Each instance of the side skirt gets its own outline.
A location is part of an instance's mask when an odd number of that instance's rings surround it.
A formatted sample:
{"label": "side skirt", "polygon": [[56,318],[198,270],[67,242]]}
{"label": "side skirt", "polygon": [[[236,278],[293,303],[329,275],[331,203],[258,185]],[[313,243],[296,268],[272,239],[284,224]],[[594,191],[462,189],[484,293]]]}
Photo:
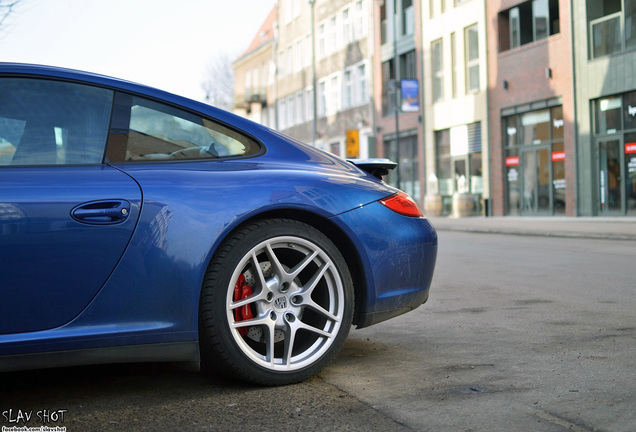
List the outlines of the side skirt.
{"label": "side skirt", "polygon": [[0,356],[0,372],[11,371],[89,365],[119,363],[150,362],[178,362],[191,363],[200,361],[198,340],[188,342],[180,342],[126,346],[38,353],[4,356]]}

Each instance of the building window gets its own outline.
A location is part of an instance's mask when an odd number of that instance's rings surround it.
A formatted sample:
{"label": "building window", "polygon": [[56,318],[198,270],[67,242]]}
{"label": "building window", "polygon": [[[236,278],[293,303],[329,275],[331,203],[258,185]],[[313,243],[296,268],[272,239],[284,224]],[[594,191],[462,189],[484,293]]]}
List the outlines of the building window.
{"label": "building window", "polygon": [[[421,199],[421,194],[419,176],[419,165],[417,139],[417,135],[401,136],[399,142],[399,150],[395,137],[388,138],[384,137],[385,149],[385,153],[389,159],[400,162],[398,168],[389,172],[385,179],[387,183],[404,191],[416,200]],[[397,177],[397,170],[399,170],[399,184]]]}
{"label": "building window", "polygon": [[345,45],[351,43],[353,39],[353,23],[350,8],[345,8],[342,13],[343,33],[343,42]]}
{"label": "building window", "polygon": [[325,57],[326,53],[326,38],[325,25],[324,23],[319,25],[318,30],[318,58],[322,58]]}
{"label": "building window", "polygon": [[479,42],[478,25],[474,25],[465,29],[465,56],[466,78],[466,89],[467,93],[474,93],[479,92],[480,88]]}
{"label": "building window", "polygon": [[308,120],[312,120],[314,115],[313,98],[313,91],[310,87],[309,89],[305,90],[305,107],[306,119]]}
{"label": "building window", "polygon": [[458,73],[457,68],[457,59],[456,36],[455,32],[450,33],[451,63],[451,97],[454,98],[457,96],[457,77]]}
{"label": "building window", "polygon": [[286,129],[287,125],[286,121],[285,120],[286,108],[286,104],[285,100],[279,100],[278,105],[278,126],[280,130],[282,130]]}
{"label": "building window", "polygon": [[601,2],[587,0],[587,14],[590,36],[590,53],[592,58],[600,57],[627,50],[632,50],[636,48],[636,3],[632,0],[621,0],[605,1]]}
{"label": "building window", "polygon": [[498,17],[499,29],[499,50],[503,51],[521,46],[531,42],[543,39],[560,32],[560,26],[558,0],[531,0],[520,4],[517,6],[499,13]]}
{"label": "building window", "polygon": [[292,20],[292,10],[293,6],[291,5],[296,2],[293,0],[286,0],[284,4],[284,22],[287,24],[291,22]]}
{"label": "building window", "polygon": [[288,74],[292,74],[293,70],[292,71],[293,65],[293,50],[291,45],[290,45],[287,50],[285,72]]}
{"label": "building window", "polygon": [[358,89],[356,93],[356,96],[358,104],[363,104],[369,101],[368,81],[366,69],[366,64],[362,64],[357,67],[357,72],[356,81],[358,85]]}
{"label": "building window", "polygon": [[614,96],[597,100],[595,103],[595,135],[614,134],[622,130],[622,100],[621,96]]}
{"label": "building window", "polygon": [[413,0],[402,0],[402,35],[409,35],[414,33],[415,26],[414,25],[414,11]]}
{"label": "building window", "polygon": [[393,74],[394,72],[393,59],[382,63],[382,112],[385,117],[390,115],[394,112],[395,102],[395,95],[392,88],[392,82],[394,78]]}
{"label": "building window", "polygon": [[443,62],[443,54],[442,50],[443,48],[442,39],[439,39],[431,43],[433,90],[433,103],[443,99],[443,89],[444,79]]}
{"label": "building window", "polygon": [[303,64],[302,39],[298,39],[295,43],[294,64],[294,70],[297,72],[301,70],[303,66]]}
{"label": "building window", "polygon": [[288,96],[287,106],[287,110],[286,117],[287,127],[291,127],[294,126],[295,122],[295,99],[293,95]]}
{"label": "building window", "polygon": [[354,32],[354,36],[356,39],[360,38],[366,34],[366,16],[364,12],[363,0],[356,1],[354,6],[355,10]]}
{"label": "building window", "polygon": [[437,160],[438,193],[443,196],[450,197],[456,192],[479,194],[483,193],[482,164],[482,131],[480,122],[463,125],[435,132],[435,140]]}
{"label": "building window", "polygon": [[335,141],[330,144],[330,149],[331,153],[336,154],[334,155],[340,156],[341,146],[339,141]]}
{"label": "building window", "polygon": [[300,124],[304,122],[303,109],[304,106],[303,101],[303,93],[302,91],[297,93],[296,98],[296,124]]}
{"label": "building window", "polygon": [[352,74],[351,70],[344,71],[343,84],[343,108],[350,108],[353,104],[353,95],[352,78]]}
{"label": "building window", "polygon": [[386,10],[386,4],[384,3],[383,2],[380,8],[380,19],[381,23],[380,30],[381,43],[382,45],[388,42],[389,42],[388,37],[388,30],[387,26],[388,24]]}
{"label": "building window", "polygon": [[312,62],[312,58],[313,54],[312,49],[312,41],[311,34],[310,34],[305,37],[304,50],[304,67],[308,67],[311,66]]}
{"label": "building window", "polygon": [[338,45],[337,34],[338,36],[337,16],[333,16],[329,21],[328,47],[327,48],[328,53],[333,53]]}
{"label": "building window", "polygon": [[561,105],[555,107],[532,111],[502,118],[503,132],[507,214],[512,215],[543,214],[564,214],[566,185],[565,175],[564,128],[563,111]]}
{"label": "building window", "polygon": [[327,105],[327,113],[333,114],[339,111],[341,102],[340,97],[340,92],[339,79],[337,75],[330,77],[329,86],[329,93]]}
{"label": "building window", "polygon": [[318,86],[317,105],[318,117],[324,117],[326,113],[326,81],[322,80],[324,81],[318,82]]}
{"label": "building window", "polygon": [[400,55],[400,79],[417,79],[416,60],[415,49],[404,54]]}
{"label": "building window", "polygon": [[277,62],[278,64],[278,77],[280,80],[283,76],[285,72],[285,51],[283,50],[284,51],[279,51],[278,56]]}

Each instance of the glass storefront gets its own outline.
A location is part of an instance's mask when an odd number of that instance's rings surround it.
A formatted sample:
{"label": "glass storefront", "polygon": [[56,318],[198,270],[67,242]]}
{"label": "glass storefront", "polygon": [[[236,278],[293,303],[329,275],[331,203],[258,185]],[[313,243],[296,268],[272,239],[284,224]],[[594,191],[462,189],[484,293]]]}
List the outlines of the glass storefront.
{"label": "glass storefront", "polygon": [[619,95],[603,98],[593,101],[594,112],[595,158],[597,200],[597,210],[599,215],[636,215],[636,91]]}
{"label": "glass storefront", "polygon": [[456,192],[474,194],[476,212],[481,213],[481,198],[483,191],[481,122],[477,122],[448,129],[435,131],[436,159],[436,172],[438,188],[438,193],[442,196],[443,214],[448,215],[452,213],[453,196]]}
{"label": "glass storefront", "polygon": [[[397,170],[389,171],[386,181],[391,185],[399,188],[408,194],[417,201],[421,198],[419,175],[419,166],[417,150],[417,134],[399,138],[399,154],[395,139],[384,139],[386,148],[385,152],[386,156],[391,160],[399,162]],[[398,180],[398,171],[399,169],[399,183]]]}
{"label": "glass storefront", "polygon": [[565,214],[565,193],[566,189],[565,170],[564,133],[563,135],[564,124],[562,106],[554,107],[520,113],[502,118],[503,130],[505,176],[506,186],[506,214],[511,215],[544,215]]}

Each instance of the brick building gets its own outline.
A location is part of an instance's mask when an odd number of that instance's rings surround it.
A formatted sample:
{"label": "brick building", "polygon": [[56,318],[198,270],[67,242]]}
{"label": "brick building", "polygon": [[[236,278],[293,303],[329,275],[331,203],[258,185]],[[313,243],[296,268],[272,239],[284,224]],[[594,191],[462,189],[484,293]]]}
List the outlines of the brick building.
{"label": "brick building", "polygon": [[570,0],[488,0],[486,10],[488,41],[488,80],[490,113],[489,122],[491,159],[490,163],[492,207],[493,215],[576,215],[576,171],[574,88],[572,58]]}

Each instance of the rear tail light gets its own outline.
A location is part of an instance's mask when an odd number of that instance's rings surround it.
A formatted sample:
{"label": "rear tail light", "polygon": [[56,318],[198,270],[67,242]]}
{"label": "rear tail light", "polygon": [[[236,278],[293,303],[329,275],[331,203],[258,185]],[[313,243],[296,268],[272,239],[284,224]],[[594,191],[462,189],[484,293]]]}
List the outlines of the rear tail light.
{"label": "rear tail light", "polygon": [[380,200],[380,203],[386,207],[399,214],[410,217],[421,217],[423,216],[415,201],[407,194],[402,191],[387,198]]}

